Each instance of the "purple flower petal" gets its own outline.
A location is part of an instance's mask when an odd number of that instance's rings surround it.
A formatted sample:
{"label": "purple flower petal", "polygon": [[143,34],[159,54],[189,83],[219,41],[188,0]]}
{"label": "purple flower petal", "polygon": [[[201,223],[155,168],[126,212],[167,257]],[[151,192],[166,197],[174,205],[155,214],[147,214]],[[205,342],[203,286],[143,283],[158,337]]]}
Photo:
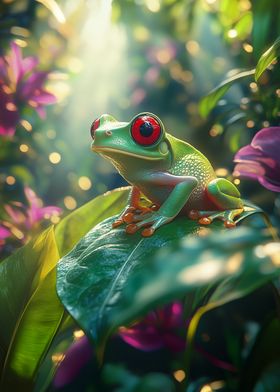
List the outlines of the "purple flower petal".
{"label": "purple flower petal", "polygon": [[24,192],[29,204],[29,207],[27,211],[28,216],[28,220],[29,226],[31,226],[40,221],[48,216],[50,217],[51,216],[55,214],[59,215],[62,211],[62,209],[58,207],[54,206],[49,206],[43,207],[43,205],[42,201],[30,187],[24,187]]}
{"label": "purple flower petal", "polygon": [[20,76],[21,78],[27,74],[31,71],[38,65],[39,61],[36,57],[32,56],[28,57],[27,57],[22,60],[22,67],[21,69],[22,71]]}
{"label": "purple flower petal", "polygon": [[248,145],[240,149],[235,156],[234,161],[236,164],[234,170],[233,175],[248,178],[259,181],[261,185],[272,191],[280,192],[280,156],[279,152],[280,146],[280,127],[272,127],[263,129],[256,134],[252,141],[251,145]]}
{"label": "purple flower petal", "polygon": [[32,73],[30,77],[24,81],[24,83],[21,88],[20,94],[20,98],[23,100],[32,100],[35,92],[37,90],[41,91],[42,87],[42,86],[45,81],[47,76],[47,72],[45,72],[39,71],[41,72],[36,72]]}
{"label": "purple flower petal", "polygon": [[271,127],[269,128],[265,128],[259,131],[254,137],[251,143],[251,144],[253,148],[261,150],[264,154],[265,155],[267,155],[272,158],[279,161],[280,135],[280,127]]}
{"label": "purple flower petal", "polygon": [[39,91],[41,92],[37,95],[33,95],[32,98],[32,100],[40,105],[46,105],[55,103],[57,100],[55,96],[51,93],[44,91]]}
{"label": "purple flower petal", "polygon": [[39,106],[35,108],[36,111],[41,119],[44,119],[42,120],[46,119],[46,111],[44,107],[43,106]]}
{"label": "purple flower petal", "polygon": [[119,335],[125,342],[138,349],[145,351],[157,350],[164,347],[168,348],[170,350],[175,352],[183,350],[185,346],[185,341],[179,334],[180,330],[185,329],[186,326],[183,317],[183,305],[179,302],[175,302],[155,311],[151,312],[141,321],[128,328],[123,327],[119,329]]}
{"label": "purple flower petal", "polygon": [[11,234],[10,230],[9,230],[5,227],[1,225],[0,226],[0,240],[3,240],[11,236]]}
{"label": "purple flower petal", "polygon": [[45,120],[46,114],[44,107],[46,105],[56,103],[56,97],[52,94],[44,90],[44,84],[49,72],[37,71],[33,70],[38,64],[38,59],[33,56],[23,58],[21,49],[16,43],[12,42],[9,53],[5,56],[0,57],[0,111],[1,115],[0,122],[0,135],[12,136],[15,132],[16,126],[20,118],[18,110],[18,106],[29,106],[35,109],[41,118]]}
{"label": "purple flower petal", "polygon": [[23,213],[23,212],[17,209],[13,208],[9,205],[4,205],[4,208],[14,224],[19,225],[20,225],[25,222],[26,222],[27,218],[26,217]]}
{"label": "purple flower petal", "polygon": [[164,343],[161,336],[156,328],[151,326],[146,327],[146,328],[142,325],[137,327],[126,328],[122,327],[119,331],[120,337],[128,344],[135,348],[139,349],[143,351],[152,351],[157,350],[163,347]]}
{"label": "purple flower petal", "polygon": [[62,213],[62,209],[58,207],[54,206],[47,206],[49,207],[37,208],[31,207],[27,212],[31,226],[37,222],[41,221],[43,219],[47,219],[52,216],[55,215],[59,215]]}
{"label": "purple flower petal", "polygon": [[5,136],[13,136],[15,132],[16,128],[17,123],[18,125],[19,119],[19,114],[17,109],[10,95],[5,93],[3,89],[3,86],[0,82],[0,111],[1,115],[0,120],[0,135]]}
{"label": "purple flower petal", "polygon": [[67,351],[63,360],[59,366],[55,375],[53,383],[55,387],[60,388],[68,384],[73,381],[80,371],[93,356],[93,351],[88,338],[85,336],[73,343]]}
{"label": "purple flower petal", "polygon": [[9,61],[15,80],[15,81],[17,84],[22,74],[22,59],[21,50],[19,46],[14,42],[12,42],[11,45],[11,51],[9,59]]}

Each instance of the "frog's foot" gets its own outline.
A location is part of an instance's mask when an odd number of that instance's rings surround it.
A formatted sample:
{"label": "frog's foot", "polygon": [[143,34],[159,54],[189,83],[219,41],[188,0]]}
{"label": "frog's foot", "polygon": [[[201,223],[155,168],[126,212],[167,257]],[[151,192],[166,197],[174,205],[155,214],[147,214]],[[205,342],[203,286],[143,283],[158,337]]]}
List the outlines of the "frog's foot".
{"label": "frog's foot", "polygon": [[123,222],[128,224],[138,222],[144,219],[145,219],[147,214],[150,214],[157,210],[159,207],[155,205],[151,205],[150,207],[139,206],[133,210],[127,211],[122,218]]}
{"label": "frog's foot", "polygon": [[145,228],[142,232],[142,236],[147,237],[152,236],[156,229],[165,224],[173,220],[173,218],[167,217],[162,215],[157,212],[154,212],[144,219],[136,223],[133,223],[129,224],[126,228],[126,232],[129,234],[133,234],[140,229]]}
{"label": "frog's foot", "polygon": [[236,208],[238,209],[233,209],[221,211],[203,211],[191,210],[189,213],[189,218],[194,220],[198,220],[199,224],[204,225],[208,225],[212,223],[214,219],[219,219],[223,221],[224,222],[224,226],[228,228],[232,228],[236,226],[235,218],[241,215],[241,214],[244,210],[244,208]]}
{"label": "frog's foot", "polygon": [[124,218],[127,214],[133,214],[133,212],[137,209],[134,207],[127,207],[124,212],[112,223],[112,228],[115,228],[125,223]]}
{"label": "frog's foot", "polygon": [[112,223],[112,227],[115,228],[125,223],[128,224],[138,222],[144,219],[146,214],[149,214],[157,210],[159,207],[155,205],[151,205],[150,207],[141,206],[133,207],[129,207]]}

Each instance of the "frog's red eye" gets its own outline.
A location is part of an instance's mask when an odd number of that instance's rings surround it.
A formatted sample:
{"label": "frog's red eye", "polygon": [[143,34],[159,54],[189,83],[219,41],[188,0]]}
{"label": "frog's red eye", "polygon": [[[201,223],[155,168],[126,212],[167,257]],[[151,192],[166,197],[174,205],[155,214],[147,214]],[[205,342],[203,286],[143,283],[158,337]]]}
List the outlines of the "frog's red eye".
{"label": "frog's red eye", "polygon": [[135,142],[141,145],[145,146],[149,146],[155,144],[159,139],[161,135],[161,127],[159,122],[153,117],[146,115],[142,115],[134,120],[131,127],[131,134]]}
{"label": "frog's red eye", "polygon": [[95,135],[95,132],[98,127],[99,127],[100,123],[100,119],[96,119],[96,121],[95,119],[91,126],[90,131],[92,139],[94,139]]}

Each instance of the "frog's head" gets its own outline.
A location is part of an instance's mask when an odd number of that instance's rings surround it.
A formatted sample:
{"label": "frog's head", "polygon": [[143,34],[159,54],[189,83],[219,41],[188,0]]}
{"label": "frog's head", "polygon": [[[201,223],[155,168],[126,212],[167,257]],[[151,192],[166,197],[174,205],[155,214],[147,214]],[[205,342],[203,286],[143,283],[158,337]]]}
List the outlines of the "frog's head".
{"label": "frog's head", "polygon": [[159,118],[153,114],[145,112],[137,115],[129,122],[119,122],[111,116],[106,114],[95,120],[91,127],[91,135],[93,140],[92,145],[92,150],[105,156],[106,157],[115,161],[124,162],[134,158],[150,161],[165,161],[171,159],[171,150],[163,124]]}

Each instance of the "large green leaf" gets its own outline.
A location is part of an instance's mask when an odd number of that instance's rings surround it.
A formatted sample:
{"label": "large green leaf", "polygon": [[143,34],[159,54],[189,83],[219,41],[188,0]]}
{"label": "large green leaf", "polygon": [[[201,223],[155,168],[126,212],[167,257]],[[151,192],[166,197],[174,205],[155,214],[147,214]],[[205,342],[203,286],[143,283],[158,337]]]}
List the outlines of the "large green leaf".
{"label": "large green leaf", "polygon": [[278,38],[273,44],[260,58],[257,64],[255,74],[255,80],[258,81],[258,80],[266,69],[271,65],[273,61],[277,59],[277,58],[280,54],[280,37],[278,37]]}
{"label": "large green leaf", "polygon": [[[58,265],[58,279],[57,288],[59,296],[69,312],[89,334],[101,349],[107,337],[115,327],[142,314],[151,306],[155,306],[158,301],[164,301],[170,299],[170,293],[164,290],[170,289],[173,297],[185,290],[185,284],[170,287],[169,268],[175,273],[176,269],[183,267],[177,256],[178,252],[174,248],[165,261],[166,266],[158,271],[150,271],[150,264],[156,251],[161,248],[173,243],[177,246],[178,239],[188,235],[197,233],[201,230],[211,230],[216,229],[225,230],[221,222],[216,222],[211,225],[211,229],[201,228],[198,223],[184,218],[178,218],[169,224],[162,227],[150,238],[143,238],[139,232],[133,235],[126,234],[123,227],[113,230],[111,226],[115,217],[111,217],[92,229],[78,244],[72,251],[62,258]],[[114,309],[118,307],[118,303],[123,291],[127,294],[127,283],[131,291],[128,309],[129,315],[127,320],[117,321],[116,325],[112,325],[111,314],[116,321],[118,316]],[[143,274],[147,273],[152,279],[146,288],[146,282],[139,283],[134,293],[134,283],[130,287],[129,280],[130,276],[134,274],[136,270],[143,270]],[[138,300],[135,296],[142,283],[148,303],[142,298]],[[245,218],[255,211],[252,207],[246,207]],[[158,294],[154,303],[152,297],[153,293]],[[166,279],[166,284],[162,285],[162,276]],[[219,273],[225,275],[224,268]],[[194,282],[194,287],[202,286]],[[193,256],[193,263],[197,261]],[[201,244],[207,243],[203,240]],[[204,287],[201,292],[205,292]]]}
{"label": "large green leaf", "polygon": [[162,227],[150,238],[143,238],[139,232],[133,235],[126,234],[123,227],[112,229],[113,216],[98,225],[86,235],[72,251],[61,259],[57,268],[57,288],[59,296],[69,312],[89,334],[97,342],[102,343],[109,333],[107,319],[113,311],[117,300],[124,287],[129,276],[136,270],[142,269],[156,250],[188,234],[198,233],[199,225],[195,222],[182,218]]}
{"label": "large green leaf", "polygon": [[[255,248],[259,242],[265,239],[258,233],[245,227],[230,231],[212,234],[206,237],[189,237],[178,243],[174,243],[171,247],[166,247],[159,252],[156,257],[143,267],[141,271],[134,275],[128,280],[116,306],[111,310],[109,323],[113,329],[121,325],[126,325],[156,306],[166,303],[205,286],[213,292],[207,304],[211,308],[242,297],[246,295],[280,274],[280,265],[275,262],[279,248],[271,246],[271,252],[269,256],[264,253],[266,248]],[[256,250],[260,252],[259,256]]]}
{"label": "large green leaf", "polygon": [[38,367],[45,355],[60,325],[64,310],[56,294],[56,264],[60,257],[58,247],[62,254],[69,250],[90,228],[100,221],[122,209],[128,194],[128,189],[120,189],[98,197],[77,210],[61,221],[54,232],[53,227],[45,231],[40,235],[0,264],[0,284],[2,288],[0,292],[0,316],[1,320],[0,341],[0,362],[2,370],[0,391],[16,390],[32,390],[33,379]]}
{"label": "large green leaf", "polygon": [[0,264],[0,278],[1,284],[0,301],[1,329],[0,333],[3,356],[3,362],[1,378],[1,391],[8,391],[15,390],[21,386],[21,390],[30,390],[31,381],[40,361],[58,328],[64,311],[56,295],[55,289],[56,273],[55,267],[59,257],[55,241],[53,227],[40,234],[37,239],[31,242]]}
{"label": "large green leaf", "polygon": [[254,69],[252,70],[240,72],[229,78],[225,80],[221,83],[208,94],[204,97],[202,99],[200,102],[199,106],[199,110],[202,117],[207,117],[207,116],[216,105],[217,103],[221,98],[229,89],[235,82],[252,75],[254,75],[255,71]]}
{"label": "large green leaf", "polygon": [[130,188],[126,187],[127,188],[120,188],[106,193],[95,198],[63,219],[56,227],[55,234],[59,250],[61,256],[70,251],[78,240],[83,236],[94,226],[110,216],[114,215],[122,210],[126,204]]}

